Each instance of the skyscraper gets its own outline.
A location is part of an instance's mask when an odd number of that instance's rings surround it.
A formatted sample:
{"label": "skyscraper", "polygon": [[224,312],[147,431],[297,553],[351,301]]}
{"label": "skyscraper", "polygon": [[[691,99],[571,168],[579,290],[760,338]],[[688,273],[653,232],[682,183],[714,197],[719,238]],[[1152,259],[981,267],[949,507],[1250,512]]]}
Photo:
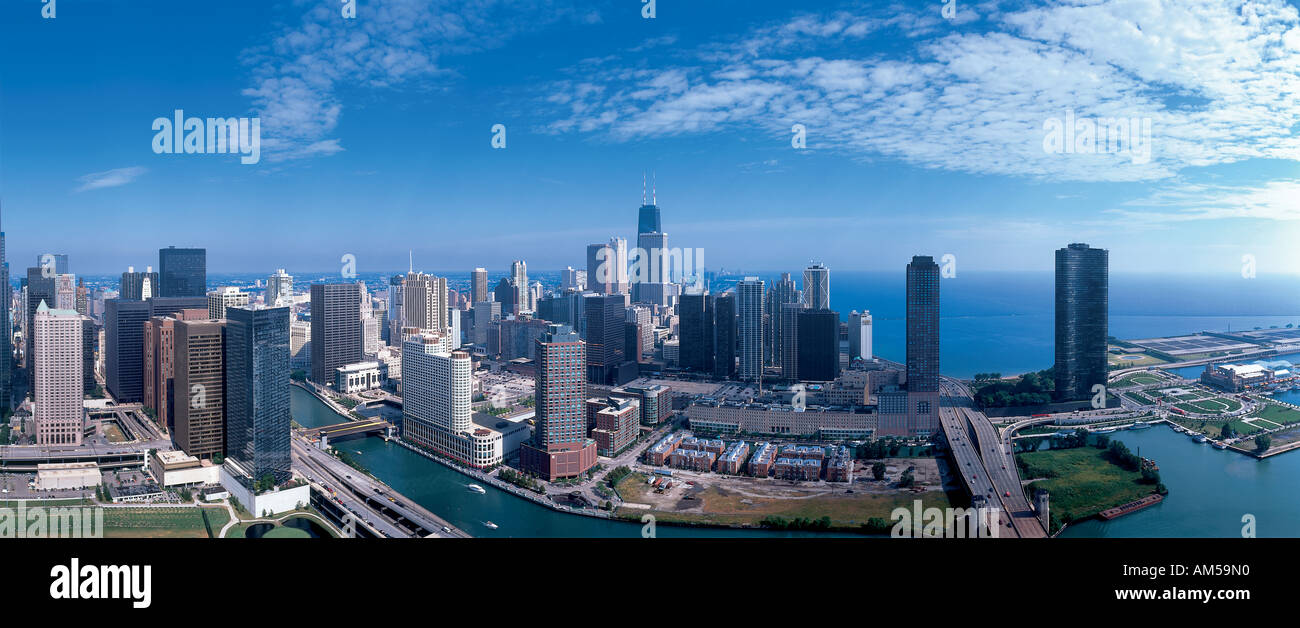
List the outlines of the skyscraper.
{"label": "skyscraper", "polygon": [[781,350],[781,357],[779,364],[782,370],[782,378],[793,381],[799,379],[798,366],[798,326],[800,314],[807,309],[802,302],[782,303],[780,314],[774,314],[768,318],[780,320],[781,328],[780,336]]}
{"label": "skyscraper", "polygon": [[765,300],[765,312],[768,323],[764,336],[765,341],[764,348],[765,364],[779,366],[783,363],[781,358],[784,346],[784,341],[782,336],[783,322],[782,312],[784,304],[800,302],[800,293],[790,273],[782,273],[780,279],[772,283],[768,290]]}
{"label": "skyscraper", "polygon": [[618,384],[625,383],[616,381],[619,368],[627,359],[624,353],[625,345],[625,301],[623,295],[587,295],[584,312],[586,319],[586,343],[585,350],[588,378],[591,383],[600,384]]}
{"label": "skyscraper", "polygon": [[714,320],[709,295],[699,292],[684,294],[680,297],[678,306],[679,326],[679,364],[681,368],[701,372],[712,372],[714,368],[714,333],[713,324]]}
{"label": "skyscraper", "polygon": [[153,271],[151,266],[147,266],[145,272],[136,272],[134,266],[129,266],[127,271],[121,274],[120,291],[119,298],[135,300],[146,300],[154,296],[159,296],[159,274]]}
{"label": "skyscraper", "polygon": [[428,330],[447,331],[447,294],[446,279],[423,273],[410,272],[405,278],[403,300],[405,326]]}
{"label": "skyscraper", "polygon": [[914,256],[907,268],[906,293],[906,350],[908,417],[908,429],[911,434],[928,434],[938,428],[939,399],[940,287],[939,267],[930,256]]}
{"label": "skyscraper", "polygon": [[311,377],[317,384],[328,386],[333,384],[336,368],[361,361],[363,356],[360,310],[361,292],[359,284],[351,283],[331,283],[327,284],[312,284],[310,288],[311,304]]}
{"label": "skyscraper", "polygon": [[713,318],[713,334],[712,343],[714,376],[721,378],[731,378],[736,376],[737,313],[735,293],[724,293],[713,297],[711,307]]}
{"label": "skyscraper", "polygon": [[268,279],[263,302],[269,307],[276,307],[293,304],[293,276],[286,273],[285,269],[277,269]]}
{"label": "skyscraper", "polygon": [[74,310],[49,308],[42,300],[37,307],[32,332],[37,358],[34,379],[33,397],[35,401],[34,418],[37,445],[81,445],[84,433],[83,384],[83,317]]}
{"label": "skyscraper", "polygon": [[471,303],[477,303],[484,302],[489,300],[488,285],[488,274],[485,268],[477,267],[471,273]]}
{"label": "skyscraper", "polygon": [[30,332],[33,328],[36,311],[43,300],[48,306],[57,303],[57,275],[53,261],[48,265],[41,265],[27,268],[26,303],[26,312],[22,322],[23,332],[25,339],[25,366],[27,370],[29,390],[34,389],[35,358],[33,340],[35,335]]}
{"label": "skyscraper", "polygon": [[507,316],[517,314],[521,309],[518,302],[519,292],[512,279],[506,277],[502,277],[494,289],[494,298],[496,302],[500,304],[500,312],[501,316]]}
{"label": "skyscraper", "polygon": [[865,310],[860,313],[855,310],[850,313],[848,321],[849,347],[849,360],[860,358],[868,361],[873,358],[872,335],[872,318],[869,311]]}
{"label": "skyscraper", "polygon": [[520,460],[523,470],[550,480],[581,475],[596,464],[596,442],[587,437],[587,422],[584,404],[586,397],[586,359],[584,343],[570,326],[551,325],[545,336],[537,341],[536,412],[536,427],[532,441],[524,443],[520,451]]}
{"label": "skyscraper", "polygon": [[174,322],[174,367],[173,440],[176,446],[192,456],[207,458],[223,453],[225,441],[225,321],[199,320],[184,320]]}
{"label": "skyscraper", "polygon": [[143,344],[144,322],[150,318],[150,302],[121,299],[107,299],[105,303],[104,326],[105,330],[104,367],[107,390],[118,403],[133,403],[143,401]]}
{"label": "skyscraper", "polygon": [[803,381],[832,381],[839,375],[839,316],[836,311],[825,309],[804,309],[798,313],[797,334],[797,362],[798,378]]}
{"label": "skyscraper", "polygon": [[13,304],[13,290],[11,286],[9,265],[7,261],[6,242],[6,234],[0,230],[0,296],[3,300],[3,315],[0,315],[0,411],[13,408],[12,372],[13,368],[13,348],[12,344],[13,332],[10,312]]}
{"label": "skyscraper", "polygon": [[737,334],[739,362],[738,375],[743,380],[758,380],[762,373],[763,361],[762,355],[763,341],[763,307],[765,282],[755,277],[746,277],[736,286],[738,322]]}
{"label": "skyscraper", "polygon": [[279,485],[290,479],[291,410],[290,406],[290,311],[287,306],[269,308],[231,307],[226,310],[225,359],[226,456],[254,481],[270,476],[272,484]]}
{"label": "skyscraper", "polygon": [[1073,243],[1055,252],[1055,396],[1062,401],[1091,398],[1093,385],[1105,385],[1107,378],[1108,318],[1108,250],[1094,248],[1082,243]]}
{"label": "skyscraper", "polygon": [[403,438],[418,446],[455,459],[472,467],[481,468],[499,463],[503,454],[500,432],[475,427],[472,420],[473,364],[468,352],[454,349],[449,335],[436,332],[411,335],[403,344],[402,362],[403,376]]}
{"label": "skyscraper", "polygon": [[212,319],[221,319],[226,317],[225,313],[228,308],[248,305],[250,298],[249,294],[241,291],[235,287],[223,287],[217,290],[207,293],[208,317]]}
{"label": "skyscraper", "polygon": [[807,307],[811,309],[830,309],[829,282],[829,270],[823,265],[814,263],[804,269],[804,296]]}
{"label": "skyscraper", "polygon": [[173,246],[159,250],[160,296],[169,297],[183,297],[206,296],[206,249],[198,248],[177,248]]}
{"label": "skyscraper", "polygon": [[531,298],[530,285],[528,279],[526,263],[522,260],[513,260],[511,266],[510,275],[517,294],[516,302],[518,305],[518,310],[522,312],[526,311],[530,312],[534,310],[534,305]]}

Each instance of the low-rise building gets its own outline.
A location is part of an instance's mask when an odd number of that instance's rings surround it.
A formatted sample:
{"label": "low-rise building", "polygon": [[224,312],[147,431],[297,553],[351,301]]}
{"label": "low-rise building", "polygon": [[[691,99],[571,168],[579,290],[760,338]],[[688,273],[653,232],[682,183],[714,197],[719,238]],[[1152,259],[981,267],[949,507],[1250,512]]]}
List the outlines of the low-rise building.
{"label": "low-rise building", "polygon": [[38,464],[34,487],[39,490],[58,490],[87,488],[100,485],[102,481],[102,475],[96,462],[78,462],[74,463],[54,463]]}
{"label": "low-rise building", "polygon": [[852,483],[853,477],[854,458],[851,449],[841,446],[832,449],[832,454],[826,462],[825,479],[829,482],[841,482]]}
{"label": "low-rise building", "polygon": [[771,474],[777,451],[776,445],[766,442],[761,442],[756,444],[756,450],[748,465],[750,475],[757,477],[767,477]]}
{"label": "low-rise building", "polygon": [[639,402],[635,399],[612,397],[588,399],[586,405],[589,432],[589,436],[596,441],[598,455],[613,457],[634,443],[639,432],[640,416]]}
{"label": "low-rise building", "polygon": [[671,465],[676,468],[685,469],[702,472],[711,472],[717,457],[716,452],[682,448],[678,448],[671,456]]}
{"label": "low-rise building", "polygon": [[155,481],[162,487],[193,485],[218,484],[220,480],[220,467],[209,460],[201,460],[182,451],[158,451],[149,457],[149,470]]}
{"label": "low-rise building", "polygon": [[775,477],[788,480],[807,481],[815,481],[821,478],[821,461],[814,459],[786,458],[778,458],[773,467]]}
{"label": "low-rise building", "polygon": [[744,441],[737,441],[732,443],[727,448],[725,452],[717,461],[719,473],[737,475],[742,472],[749,450],[748,444]]}
{"label": "low-rise building", "polygon": [[384,380],[381,370],[381,363],[376,361],[352,363],[335,369],[335,390],[340,393],[347,394],[381,388]]}
{"label": "low-rise building", "polygon": [[745,403],[714,399],[701,399],[692,403],[686,411],[691,429],[722,434],[766,434],[834,440],[864,438],[874,433],[877,427],[877,415],[869,407],[811,406],[801,409],[790,405],[773,403]]}
{"label": "low-rise building", "polygon": [[646,452],[647,462],[652,465],[661,466],[668,464],[670,457],[679,446],[685,436],[678,432],[674,432],[663,437]]}

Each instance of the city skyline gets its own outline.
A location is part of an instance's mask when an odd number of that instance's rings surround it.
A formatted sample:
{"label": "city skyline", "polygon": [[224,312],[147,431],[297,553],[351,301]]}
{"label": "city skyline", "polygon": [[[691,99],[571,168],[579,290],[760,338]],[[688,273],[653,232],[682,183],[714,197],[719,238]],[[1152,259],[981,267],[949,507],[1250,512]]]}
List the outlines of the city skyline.
{"label": "city skyline", "polygon": [[[177,29],[162,28],[180,10],[107,3],[62,8],[56,21],[18,4],[5,5],[0,50],[9,59],[40,53],[43,64],[19,64],[6,74],[0,123],[0,179],[10,260],[25,260],[53,248],[77,252],[73,270],[106,275],[149,265],[159,239],[209,248],[216,272],[261,272],[286,267],[328,268],[349,252],[373,268],[402,268],[407,248],[433,268],[527,259],[535,270],[581,267],[583,246],[615,236],[636,242],[632,219],[644,172],[666,181],[661,223],[673,246],[705,247],[713,267],[800,269],[812,255],[837,270],[887,270],[917,251],[953,254],[967,270],[1051,270],[1051,257],[1036,253],[1069,241],[1097,242],[1112,252],[1112,272],[1236,273],[1250,254],[1261,274],[1296,274],[1300,265],[1287,244],[1296,234],[1296,111],[1287,69],[1300,57],[1300,13],[1280,0],[1252,4],[1256,18],[1245,22],[1221,2],[1184,2],[1168,8],[1171,19],[1154,20],[1125,0],[1043,7],[1021,2],[962,3],[951,21],[940,15],[941,2],[924,6],[792,8],[773,2],[674,7],[647,21],[633,5],[556,1],[544,7],[479,7],[455,2],[430,8],[397,1],[346,24],[326,7],[243,2]],[[155,155],[150,121],[179,109],[196,116],[261,116],[264,147],[260,164],[244,165],[233,155]],[[1150,160],[1045,151],[1046,127],[1073,119],[1134,118],[1151,122]],[[359,209],[384,212],[386,225],[436,223],[451,236],[435,247],[378,225],[345,230],[294,218],[306,212],[342,220]],[[145,53],[155,46],[202,47],[207,53],[182,67]],[[343,57],[333,42],[363,35],[384,43],[360,58]],[[69,77],[85,73],[136,88],[105,93]],[[296,235],[267,248],[254,235],[254,226]],[[460,17],[455,35],[443,37],[434,26],[443,11]],[[507,127],[506,149],[491,148],[492,126]],[[794,124],[806,126],[806,149],[791,146]],[[525,54],[559,38],[583,44]],[[358,234],[397,244],[382,248],[357,245]],[[1168,40],[1200,42],[1186,51],[1160,48]],[[103,64],[89,69],[80,60],[93,48]],[[202,225],[205,243],[179,235]],[[997,68],[1018,68],[1007,86]],[[879,254],[864,258],[856,252],[865,243]]]}

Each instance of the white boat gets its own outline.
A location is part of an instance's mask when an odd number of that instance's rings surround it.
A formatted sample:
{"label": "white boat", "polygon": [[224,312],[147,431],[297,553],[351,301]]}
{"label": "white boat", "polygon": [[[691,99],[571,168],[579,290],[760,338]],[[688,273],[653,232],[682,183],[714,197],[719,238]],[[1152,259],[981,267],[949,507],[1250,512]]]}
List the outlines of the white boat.
{"label": "white boat", "polygon": [[1222,450],[1224,450],[1228,447],[1225,443],[1221,442],[1215,442],[1213,446],[1217,449]]}
{"label": "white boat", "polygon": [[490,521],[487,521],[483,524],[490,529],[498,529],[499,527],[498,525]]}
{"label": "white boat", "polygon": [[358,455],[362,455],[362,452],[359,450],[355,450],[355,453]]}
{"label": "white boat", "polygon": [[1208,437],[1203,434],[1197,434],[1195,437],[1196,442],[1203,444],[1208,441]]}
{"label": "white boat", "polygon": [[1137,421],[1132,424],[1130,429],[1137,430],[1146,429],[1152,426],[1151,424],[1143,421]]}
{"label": "white boat", "polygon": [[472,492],[480,494],[485,494],[485,490],[482,486],[475,484],[468,484],[466,488]]}

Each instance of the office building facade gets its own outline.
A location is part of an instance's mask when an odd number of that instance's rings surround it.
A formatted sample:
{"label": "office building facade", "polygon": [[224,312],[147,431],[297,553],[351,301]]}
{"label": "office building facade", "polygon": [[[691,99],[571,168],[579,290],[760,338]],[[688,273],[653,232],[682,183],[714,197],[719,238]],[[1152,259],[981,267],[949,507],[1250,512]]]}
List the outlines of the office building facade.
{"label": "office building facade", "polygon": [[1089,247],[1082,243],[1074,243],[1056,251],[1055,262],[1055,397],[1060,400],[1086,399],[1093,396],[1092,386],[1107,384],[1108,316],[1108,250]]}

